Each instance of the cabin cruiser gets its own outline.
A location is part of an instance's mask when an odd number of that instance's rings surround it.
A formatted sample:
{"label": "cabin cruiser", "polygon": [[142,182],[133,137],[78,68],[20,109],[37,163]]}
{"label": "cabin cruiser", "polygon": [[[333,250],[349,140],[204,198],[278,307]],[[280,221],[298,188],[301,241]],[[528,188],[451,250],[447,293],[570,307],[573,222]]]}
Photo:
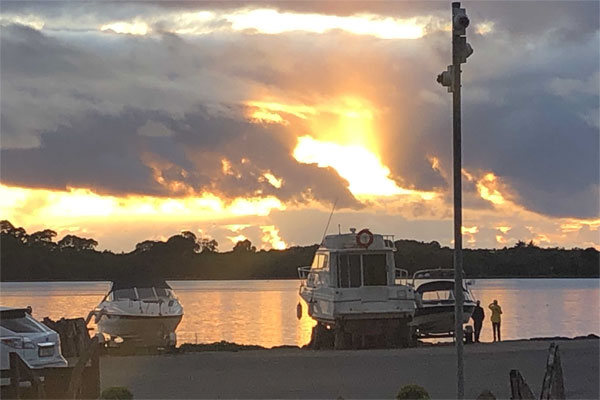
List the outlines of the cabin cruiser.
{"label": "cabin cruiser", "polygon": [[[328,347],[332,342],[335,349],[348,348],[390,346],[406,345],[410,338],[408,323],[414,315],[416,307],[414,289],[408,285],[396,283],[396,271],[394,257],[395,246],[392,235],[373,234],[366,228],[357,233],[354,228],[351,232],[325,236],[315,255],[312,265],[298,268],[301,283],[299,293],[308,307],[308,315],[317,321],[311,342],[313,348]],[[301,304],[299,304],[299,315],[301,315]]]}
{"label": "cabin cruiser", "polygon": [[97,307],[89,313],[88,320],[94,315],[100,333],[107,335],[113,340],[117,338],[126,343],[141,347],[151,346],[166,347],[176,345],[176,336],[175,331],[183,316],[183,308],[175,296],[171,287],[163,280],[141,282],[121,280],[112,282],[111,289]]}
{"label": "cabin cruiser", "polygon": [[[428,269],[415,272],[412,281],[412,285],[419,296],[421,300],[410,325],[415,328],[417,336],[426,337],[435,337],[452,336],[455,329],[454,320],[455,307],[454,284],[454,269]],[[471,280],[463,280],[463,324],[468,323],[476,303],[475,299],[470,290]]]}

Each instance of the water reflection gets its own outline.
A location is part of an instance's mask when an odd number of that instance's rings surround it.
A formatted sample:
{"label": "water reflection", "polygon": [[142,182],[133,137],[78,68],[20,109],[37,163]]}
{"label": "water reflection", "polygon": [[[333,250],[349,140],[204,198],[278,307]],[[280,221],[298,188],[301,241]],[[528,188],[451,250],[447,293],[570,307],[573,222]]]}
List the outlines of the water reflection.
{"label": "water reflection", "polygon": [[[176,281],[170,282],[184,307],[185,315],[177,331],[179,343],[204,343],[224,340],[246,344],[256,344],[268,347],[283,345],[303,345],[309,341],[314,321],[309,318],[304,303],[302,317],[299,321],[296,316],[296,306],[300,299],[298,295],[298,280],[283,281]],[[478,280],[472,289],[476,297],[480,299],[486,314],[481,337],[481,341],[492,341],[489,304],[496,298],[503,309],[502,336],[503,340],[544,336],[569,336],[586,335],[590,333],[600,334],[600,318],[598,314],[600,307],[600,280],[570,279],[555,280],[516,279],[512,280]],[[36,319],[48,316],[53,319],[83,317],[100,302],[110,286],[109,282],[48,282],[44,283],[1,283],[0,304],[8,306],[32,306]]]}
{"label": "water reflection", "polygon": [[503,309],[501,329],[503,340],[537,337],[562,336],[572,337],[591,333],[600,334],[600,318],[597,310],[600,308],[600,280],[594,279],[514,279],[512,280],[478,280],[472,289],[475,296],[480,300],[486,315],[481,334],[481,341],[492,341],[493,337],[492,328],[490,320],[491,312],[487,306],[496,298]]}

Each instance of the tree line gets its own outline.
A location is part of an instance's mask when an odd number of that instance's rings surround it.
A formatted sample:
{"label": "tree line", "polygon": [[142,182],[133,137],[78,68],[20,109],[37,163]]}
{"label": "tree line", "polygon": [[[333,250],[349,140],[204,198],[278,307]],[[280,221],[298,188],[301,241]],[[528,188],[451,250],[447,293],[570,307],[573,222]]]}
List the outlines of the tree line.
{"label": "tree line", "polygon": [[[56,242],[56,231],[47,229],[29,234],[22,227],[14,227],[8,220],[0,221],[1,228],[0,247],[0,280],[5,281],[85,280],[109,280],[140,276],[173,279],[282,279],[297,278],[297,266],[310,265],[318,245],[296,246],[283,250],[257,250],[249,240],[239,241],[231,251],[219,252],[217,243],[214,239],[198,238],[193,232],[185,231],[171,237],[165,241],[148,240],[138,243],[132,252],[116,254],[108,250],[96,251],[97,241],[68,234]],[[599,277],[600,253],[594,248],[581,249],[541,248],[531,242],[527,243],[519,241],[514,247],[499,249],[464,249],[464,264],[465,276],[473,278],[500,277]],[[437,268],[453,268],[453,250],[434,241],[429,243],[410,240],[399,240],[395,242],[397,250],[395,254],[397,267],[407,269],[411,274],[420,269]]]}

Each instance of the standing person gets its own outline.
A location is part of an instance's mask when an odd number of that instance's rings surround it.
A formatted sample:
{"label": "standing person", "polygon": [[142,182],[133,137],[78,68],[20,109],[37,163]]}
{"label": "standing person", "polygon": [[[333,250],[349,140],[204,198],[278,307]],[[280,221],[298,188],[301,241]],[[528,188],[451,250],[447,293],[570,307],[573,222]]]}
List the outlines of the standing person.
{"label": "standing person", "polygon": [[501,323],[501,316],[502,312],[501,308],[498,304],[498,300],[494,300],[489,306],[492,312],[491,318],[492,326],[493,330],[494,342],[501,341],[500,327]]}
{"label": "standing person", "polygon": [[474,322],[474,328],[475,342],[478,343],[480,342],[479,337],[480,339],[480,333],[482,328],[482,324],[485,316],[483,308],[480,306],[480,302],[481,301],[477,300],[476,305],[471,316]]}

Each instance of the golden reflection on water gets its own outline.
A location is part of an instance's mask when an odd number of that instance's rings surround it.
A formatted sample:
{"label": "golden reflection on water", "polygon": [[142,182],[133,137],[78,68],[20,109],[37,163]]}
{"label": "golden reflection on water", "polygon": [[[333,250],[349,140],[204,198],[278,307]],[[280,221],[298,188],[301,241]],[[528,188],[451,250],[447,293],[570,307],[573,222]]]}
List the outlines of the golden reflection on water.
{"label": "golden reflection on water", "polygon": [[[244,344],[255,344],[267,347],[283,345],[303,345],[309,342],[312,328],[316,323],[307,315],[307,306],[302,302],[302,316],[299,321],[296,316],[296,308],[300,298],[298,294],[299,281],[294,280],[282,281],[170,281],[184,308],[184,317],[177,331],[179,343],[209,343],[223,340]],[[512,280],[478,280],[472,288],[474,294],[481,302],[486,314],[481,337],[482,341],[492,341],[489,304],[496,298],[502,307],[502,336],[503,340],[547,336],[566,336],[570,337],[592,333],[600,334],[600,325],[598,311],[600,304],[599,280],[589,279],[534,280],[516,279]],[[100,302],[110,286],[108,282],[44,282],[40,283],[1,283],[0,303],[5,306],[33,306],[33,316],[39,319],[48,316],[53,319],[83,317]]]}
{"label": "golden reflection on water", "polygon": [[480,300],[485,313],[485,317],[480,340],[487,342],[493,340],[492,326],[490,321],[491,311],[488,306],[495,298],[502,308],[501,333],[503,340],[539,337],[564,336],[571,337],[593,333],[600,334],[600,318],[597,311],[600,307],[600,281],[596,279],[515,279],[511,280],[478,280],[472,289],[476,298]]}

